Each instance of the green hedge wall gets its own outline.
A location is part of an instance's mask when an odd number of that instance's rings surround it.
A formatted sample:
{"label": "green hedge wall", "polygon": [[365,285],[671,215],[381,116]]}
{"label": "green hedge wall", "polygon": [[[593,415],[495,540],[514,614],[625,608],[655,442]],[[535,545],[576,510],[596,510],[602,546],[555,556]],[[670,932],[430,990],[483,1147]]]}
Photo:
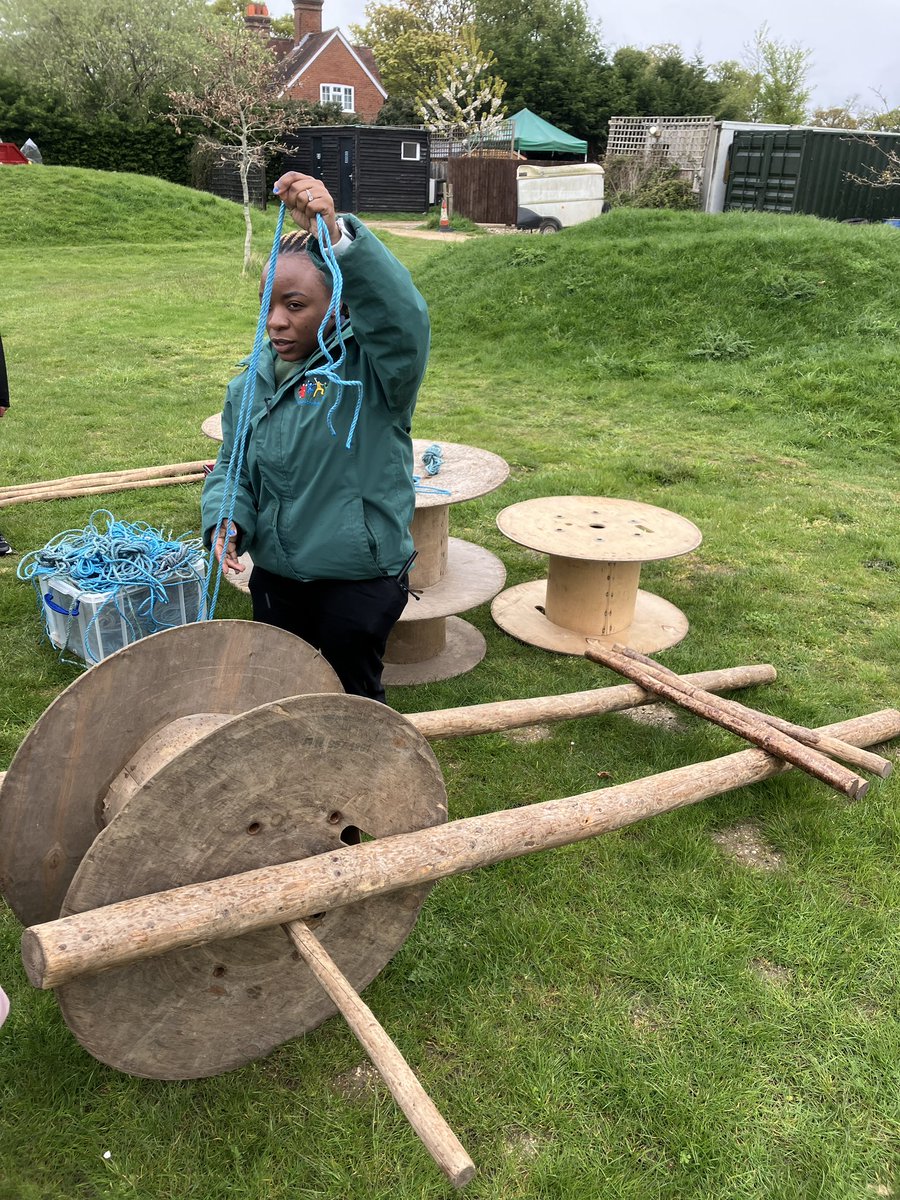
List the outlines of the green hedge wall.
{"label": "green hedge wall", "polygon": [[102,115],[90,120],[61,113],[50,102],[22,95],[18,86],[0,80],[0,139],[21,146],[29,136],[37,145],[45,164],[74,166],[155,176],[178,184],[191,185],[190,157],[195,139],[194,131],[177,132],[172,124],[160,117],[138,123],[126,121],[114,115]]}

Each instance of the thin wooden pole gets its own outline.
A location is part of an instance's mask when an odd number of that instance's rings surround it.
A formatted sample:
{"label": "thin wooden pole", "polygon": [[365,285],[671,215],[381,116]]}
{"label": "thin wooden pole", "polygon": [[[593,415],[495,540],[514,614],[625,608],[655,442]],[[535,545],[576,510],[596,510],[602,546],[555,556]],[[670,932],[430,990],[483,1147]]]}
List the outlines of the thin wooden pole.
{"label": "thin wooden pole", "polygon": [[596,643],[584,653],[587,658],[615,670],[650,691],[744,738],[748,741],[804,770],[809,774],[853,799],[860,799],[867,791],[868,783],[858,775],[815,750],[802,744],[763,721],[747,715],[723,699],[689,685],[661,678],[657,672],[612,648]]}
{"label": "thin wooden pole", "polygon": [[[510,700],[410,714],[406,717],[428,740],[434,740],[502,731],[544,721],[566,720],[618,711],[644,704],[655,697],[633,683],[555,696]],[[776,678],[775,668],[767,663],[701,672],[684,676],[688,681],[711,692],[724,691],[770,683]]]}
{"label": "thin wooden pole", "polygon": [[96,483],[124,481],[128,479],[145,479],[200,472],[206,464],[206,459],[191,462],[142,468],[129,468],[77,475],[51,480],[0,487],[0,499],[10,498],[17,495],[44,490],[55,490],[61,488],[84,484],[89,486]]}
{"label": "thin wooden pole", "polygon": [[303,920],[294,920],[284,925],[285,930],[298,952],[343,1016],[384,1080],[395,1100],[434,1160],[455,1188],[461,1188],[471,1180],[476,1170],[474,1163],[419,1081],[400,1051],[346,977]]}
{"label": "thin wooden pole", "polygon": [[[789,768],[785,762],[754,748],[583,795],[497,812],[351,846],[308,858],[119,902],[24,930],[21,956],[30,981],[38,988],[56,987],[76,977],[190,946],[235,936],[537,851],[570,844],[778,775]],[[871,745],[900,735],[900,711],[888,709],[819,730],[855,744]]]}
{"label": "thin wooden pole", "polygon": [[[818,733],[813,730],[751,708],[735,700],[727,700],[728,707],[753,719],[763,721],[805,745],[813,748],[824,754],[873,773],[882,778],[887,778],[894,768],[890,760],[866,750]],[[683,677],[630,647],[624,645],[614,644],[613,649],[636,661],[643,663],[659,677],[685,689],[686,684],[710,691],[721,690],[712,688],[690,676]]]}
{"label": "thin wooden pole", "polygon": [[205,477],[202,472],[197,474],[180,474],[175,476],[140,480],[136,479],[122,482],[113,482],[95,486],[66,488],[55,491],[48,489],[33,493],[0,500],[0,509],[23,503],[73,498],[151,487],[201,482]]}

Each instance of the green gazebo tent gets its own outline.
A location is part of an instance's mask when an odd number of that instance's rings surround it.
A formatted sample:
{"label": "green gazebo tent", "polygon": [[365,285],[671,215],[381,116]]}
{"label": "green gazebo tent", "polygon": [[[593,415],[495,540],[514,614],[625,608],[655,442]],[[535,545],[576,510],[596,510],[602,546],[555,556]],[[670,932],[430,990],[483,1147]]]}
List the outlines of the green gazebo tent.
{"label": "green gazebo tent", "polygon": [[587,142],[564,132],[538,116],[527,108],[524,108],[509,118],[515,129],[515,149],[524,153],[546,152],[587,155]]}

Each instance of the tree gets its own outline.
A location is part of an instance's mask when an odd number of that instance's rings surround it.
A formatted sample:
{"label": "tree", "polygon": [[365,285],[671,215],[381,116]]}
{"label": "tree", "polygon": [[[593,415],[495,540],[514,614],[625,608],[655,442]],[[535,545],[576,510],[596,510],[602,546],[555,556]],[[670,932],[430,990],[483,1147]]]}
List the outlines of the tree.
{"label": "tree", "polygon": [[719,115],[724,92],[720,84],[709,78],[707,67],[698,59],[687,63],[679,47],[665,43],[642,50],[632,47],[621,48],[614,54],[609,80],[609,95],[616,115]]}
{"label": "tree", "polygon": [[252,238],[249,186],[249,174],[252,167],[262,162],[267,154],[284,149],[281,140],[292,128],[308,122],[297,108],[278,100],[281,88],[277,60],[266,43],[254,33],[235,24],[206,33],[208,53],[203,65],[195,68],[196,84],[194,91],[168,93],[172,108],[171,120],[177,125],[185,118],[196,118],[216,136],[205,143],[218,149],[223,161],[236,162],[241,182],[245,224],[243,275],[249,268]]}
{"label": "tree", "polygon": [[385,88],[391,97],[399,101],[415,102],[417,96],[430,93],[436,88],[441,62],[458,48],[460,32],[468,23],[467,0],[450,0],[434,5],[425,0],[403,0],[396,4],[379,4],[370,1],[365,10],[366,23],[350,26],[354,39],[373,50]]}
{"label": "tree", "polygon": [[498,128],[505,114],[502,102],[506,82],[489,72],[495,61],[492,54],[483,51],[471,26],[460,34],[459,46],[441,60],[438,67],[438,91],[432,95],[420,95],[418,101],[419,111],[427,130],[444,137],[462,139],[475,136],[488,137]]}
{"label": "tree", "polygon": [[155,107],[159,108],[166,90],[187,86],[193,63],[202,50],[202,32],[214,20],[202,0],[52,0],[0,0],[0,72],[19,80],[21,85],[54,97],[62,109],[74,115],[90,117],[103,113],[146,118]]}
{"label": "tree", "polygon": [[609,69],[600,41],[599,28],[590,20],[584,0],[533,0],[528,4],[510,4],[508,0],[474,0],[474,25],[482,46],[494,54],[496,71],[506,82],[505,101],[511,113],[526,107],[568,132],[597,140],[604,135],[609,114],[605,76]]}
{"label": "tree", "polygon": [[807,104],[811,94],[808,79],[811,63],[811,51],[797,43],[787,44],[771,37],[768,25],[764,23],[755,32],[754,41],[745,48],[745,60],[755,83],[755,91],[750,116],[752,120],[781,124],[799,124],[805,121]]}

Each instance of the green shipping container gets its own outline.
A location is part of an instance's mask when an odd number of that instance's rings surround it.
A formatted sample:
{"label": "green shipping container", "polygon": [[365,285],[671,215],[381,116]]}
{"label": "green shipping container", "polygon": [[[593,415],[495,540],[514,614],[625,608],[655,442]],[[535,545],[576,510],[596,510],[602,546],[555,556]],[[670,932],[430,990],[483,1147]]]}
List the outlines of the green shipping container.
{"label": "green shipping container", "polygon": [[854,182],[850,175],[865,179],[884,170],[888,164],[887,152],[900,156],[900,134],[877,134],[838,130],[800,129],[781,132],[737,131],[732,141],[724,209],[809,214],[837,220],[883,220],[900,217],[900,185],[877,188]]}

